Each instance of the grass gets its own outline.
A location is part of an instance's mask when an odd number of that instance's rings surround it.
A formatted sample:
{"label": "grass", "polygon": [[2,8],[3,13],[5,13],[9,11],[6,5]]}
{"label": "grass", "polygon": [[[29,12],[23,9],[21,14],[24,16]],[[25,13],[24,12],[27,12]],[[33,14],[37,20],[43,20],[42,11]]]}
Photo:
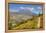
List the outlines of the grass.
{"label": "grass", "polygon": [[20,23],[13,26],[11,25],[16,23],[13,23],[12,19],[10,22],[12,23],[9,23],[9,30],[13,30],[20,29],[33,29],[37,28],[37,21],[28,19],[29,20],[23,21]]}
{"label": "grass", "polygon": [[[8,29],[11,30],[16,30],[20,29],[18,30],[23,29],[37,29],[38,28],[37,23],[38,25],[38,21],[37,18],[40,17],[40,15],[36,17],[32,16],[34,17],[31,19],[27,19],[25,22],[25,20],[20,23],[15,23],[17,22],[12,19],[9,20],[8,25]],[[40,24],[41,22],[41,27],[43,26],[42,22],[43,23],[42,18],[43,20],[43,15],[41,15],[42,20],[41,18],[42,23],[41,21]]]}

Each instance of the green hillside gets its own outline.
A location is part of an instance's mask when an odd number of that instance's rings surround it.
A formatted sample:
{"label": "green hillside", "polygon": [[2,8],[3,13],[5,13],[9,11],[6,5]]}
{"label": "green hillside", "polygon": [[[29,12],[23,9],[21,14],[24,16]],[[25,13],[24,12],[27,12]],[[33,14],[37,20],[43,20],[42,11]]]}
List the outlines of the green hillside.
{"label": "green hillside", "polygon": [[[38,24],[37,19],[37,17],[36,17],[32,19],[28,19],[25,21],[20,22],[22,23],[15,24],[15,22],[15,20],[13,24],[13,21],[11,19],[10,23],[11,22],[9,25],[10,28],[8,29],[14,29],[12,30],[17,29],[33,29],[37,28],[37,22]],[[16,25],[13,26],[11,25],[14,24]],[[36,19],[35,20],[35,18],[36,18]]]}

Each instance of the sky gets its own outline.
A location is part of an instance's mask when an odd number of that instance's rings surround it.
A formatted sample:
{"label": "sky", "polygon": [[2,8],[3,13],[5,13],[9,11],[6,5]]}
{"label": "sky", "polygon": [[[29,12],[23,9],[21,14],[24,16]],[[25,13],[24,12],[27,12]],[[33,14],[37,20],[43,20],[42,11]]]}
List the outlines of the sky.
{"label": "sky", "polygon": [[37,5],[27,4],[10,4],[8,5],[9,7],[9,11],[12,12],[19,12],[19,10],[29,10],[34,13],[36,14],[40,14],[38,13],[42,14],[42,5],[38,5],[37,3]]}

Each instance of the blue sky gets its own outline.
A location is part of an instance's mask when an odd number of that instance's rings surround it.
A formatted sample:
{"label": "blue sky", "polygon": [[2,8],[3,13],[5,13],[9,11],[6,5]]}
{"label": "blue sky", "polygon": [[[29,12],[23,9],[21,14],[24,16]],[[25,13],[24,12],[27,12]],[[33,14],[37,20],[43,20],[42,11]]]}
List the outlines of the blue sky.
{"label": "blue sky", "polygon": [[27,9],[36,14],[39,14],[39,12],[42,13],[42,5],[38,5],[26,4],[9,4],[9,11],[12,12],[20,12],[18,11],[24,9],[22,10],[26,9],[25,10]]}

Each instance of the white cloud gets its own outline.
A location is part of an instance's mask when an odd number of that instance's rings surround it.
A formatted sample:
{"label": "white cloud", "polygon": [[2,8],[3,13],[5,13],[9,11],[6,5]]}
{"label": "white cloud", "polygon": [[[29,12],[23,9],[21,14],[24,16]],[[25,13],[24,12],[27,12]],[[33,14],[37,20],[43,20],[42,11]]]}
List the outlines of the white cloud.
{"label": "white cloud", "polygon": [[32,11],[35,9],[32,7],[33,8],[29,7],[21,7],[19,8],[25,10],[23,9],[27,10],[25,9]]}
{"label": "white cloud", "polygon": [[31,11],[33,11],[35,9],[33,8],[27,8]]}
{"label": "white cloud", "polygon": [[19,7],[22,9],[27,9],[31,11],[35,9],[34,8],[28,7]]}
{"label": "white cloud", "polygon": [[19,10],[13,9],[8,10],[11,12],[19,12]]}
{"label": "white cloud", "polygon": [[[20,7],[20,9],[27,10],[33,11],[35,9],[32,7],[33,8],[29,7]],[[10,9],[10,12],[19,12],[19,10],[15,9]]]}
{"label": "white cloud", "polygon": [[41,7],[37,7],[37,9],[41,10],[43,8]]}
{"label": "white cloud", "polygon": [[35,10],[34,9],[34,8],[29,7],[25,8],[31,11]]}
{"label": "white cloud", "polygon": [[26,9],[24,7],[20,7],[20,9]]}

